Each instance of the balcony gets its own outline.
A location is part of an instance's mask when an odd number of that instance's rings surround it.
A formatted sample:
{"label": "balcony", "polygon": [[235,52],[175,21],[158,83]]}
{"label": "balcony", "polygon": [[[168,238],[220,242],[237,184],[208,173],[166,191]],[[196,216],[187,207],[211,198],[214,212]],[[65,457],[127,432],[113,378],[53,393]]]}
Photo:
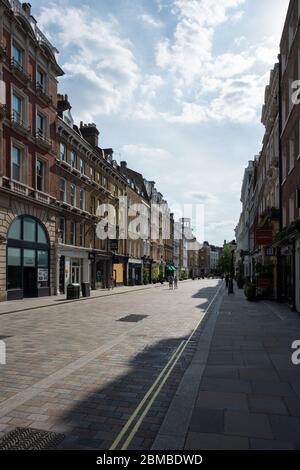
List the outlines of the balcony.
{"label": "balcony", "polygon": [[86,175],[85,174],[81,174],[80,176],[83,181],[87,183],[91,182],[90,181],[90,178]]}
{"label": "balcony", "polygon": [[76,168],[71,166],[71,170],[73,174],[74,174],[78,177],[80,177],[80,171]]}
{"label": "balcony", "polygon": [[8,177],[3,177],[3,186],[12,191],[19,194],[24,196],[28,196],[31,188],[21,182],[7,178]]}
{"label": "balcony", "polygon": [[0,120],[4,119],[6,116],[7,110],[5,105],[4,104],[0,104]]}
{"label": "balcony", "polygon": [[35,191],[34,191],[33,195],[36,200],[44,204],[48,204],[48,205],[52,203],[53,202],[55,202],[55,198],[54,198],[47,194],[43,192],[37,190]]}
{"label": "balcony", "polygon": [[12,115],[10,117],[11,124],[14,130],[19,133],[23,135],[23,136],[27,136],[30,132],[30,128],[27,124],[22,118],[20,114],[18,112],[14,111]]}
{"label": "balcony", "polygon": [[37,96],[47,105],[49,105],[52,101],[52,96],[49,95],[45,89],[45,88],[41,83],[37,82],[35,87]]}
{"label": "balcony", "polygon": [[45,150],[50,150],[52,145],[51,140],[40,130],[36,132],[35,137],[36,143],[37,145]]}
{"label": "balcony", "polygon": [[13,74],[20,80],[24,83],[28,83],[31,81],[31,77],[20,63],[13,58],[11,60],[10,67]]}
{"label": "balcony", "polygon": [[71,166],[67,161],[59,159],[60,158],[56,158],[56,161],[58,165],[66,170],[71,171]]}

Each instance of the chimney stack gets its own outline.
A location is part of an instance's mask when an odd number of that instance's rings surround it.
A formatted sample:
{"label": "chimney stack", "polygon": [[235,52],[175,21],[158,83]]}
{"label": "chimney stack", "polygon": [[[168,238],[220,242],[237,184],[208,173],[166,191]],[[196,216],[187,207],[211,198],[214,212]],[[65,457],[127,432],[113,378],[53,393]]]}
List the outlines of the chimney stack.
{"label": "chimney stack", "polygon": [[84,139],[88,142],[94,147],[98,147],[98,140],[99,132],[97,128],[95,123],[83,124],[82,120],[80,123],[80,131]]}
{"label": "chimney stack", "polygon": [[22,8],[26,14],[27,13],[30,17],[31,13],[31,4],[29,3],[22,3]]}

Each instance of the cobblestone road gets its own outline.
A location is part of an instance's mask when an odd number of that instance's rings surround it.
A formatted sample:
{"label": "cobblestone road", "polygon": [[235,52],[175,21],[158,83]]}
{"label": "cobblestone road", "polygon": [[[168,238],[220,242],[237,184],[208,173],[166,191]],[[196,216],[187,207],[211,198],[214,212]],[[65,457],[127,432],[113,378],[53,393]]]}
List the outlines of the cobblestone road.
{"label": "cobblestone road", "polygon": [[[174,352],[205,316],[205,312],[220,283],[216,280],[181,282],[177,291],[169,291],[167,286],[112,296],[14,313],[0,316],[0,339],[5,341],[7,349],[7,365],[0,365],[0,436],[18,426],[65,433],[66,438],[60,447],[66,449],[108,449]],[[183,374],[193,355],[197,338],[196,334],[177,363],[165,385],[130,443],[129,448],[150,449]],[[119,320],[131,314],[144,316],[137,322]]]}

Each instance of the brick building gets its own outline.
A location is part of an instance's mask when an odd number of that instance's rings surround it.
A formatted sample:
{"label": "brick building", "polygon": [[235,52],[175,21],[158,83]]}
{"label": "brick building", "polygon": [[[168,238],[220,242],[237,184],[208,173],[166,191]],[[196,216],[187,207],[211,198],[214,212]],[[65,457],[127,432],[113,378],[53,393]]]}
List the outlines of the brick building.
{"label": "brick building", "polygon": [[281,250],[281,290],[282,298],[288,301],[292,308],[300,310],[300,199],[299,195],[300,187],[300,105],[293,99],[294,87],[293,82],[300,79],[300,57],[299,53],[300,31],[299,23],[300,13],[300,2],[296,0],[291,0],[289,6],[280,44],[280,58],[281,122],[280,128],[281,134],[281,164],[280,171],[282,212],[280,241],[278,245]]}
{"label": "brick building", "polygon": [[55,221],[56,209],[53,198],[48,194],[55,190],[55,160],[54,153],[56,133],[55,127],[56,113],[57,78],[63,74],[56,60],[56,50],[38,28],[35,20],[31,15],[29,3],[21,5],[17,0],[0,1],[0,194],[1,243],[0,248],[1,263],[0,280],[0,299],[48,295],[55,292],[55,252],[56,236]]}

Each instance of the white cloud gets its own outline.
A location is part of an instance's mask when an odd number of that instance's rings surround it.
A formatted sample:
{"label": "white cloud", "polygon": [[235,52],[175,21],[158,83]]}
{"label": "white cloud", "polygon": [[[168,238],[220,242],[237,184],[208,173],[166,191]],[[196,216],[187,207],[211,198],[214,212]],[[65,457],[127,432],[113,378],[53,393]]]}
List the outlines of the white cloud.
{"label": "white cloud", "polygon": [[139,15],[139,19],[140,19],[147,25],[155,28],[159,28],[163,26],[162,22],[156,19],[152,16],[144,13],[144,14]]}
{"label": "white cloud", "polygon": [[171,154],[166,150],[162,148],[153,147],[149,147],[142,144],[127,144],[122,146],[121,150],[122,160],[125,156],[125,158],[143,160],[152,163],[156,159],[160,159],[158,161],[167,161],[171,159]]}
{"label": "white cloud", "polygon": [[72,7],[64,8],[56,4],[50,4],[50,6],[42,7],[38,22],[42,29],[52,28],[52,34],[55,38],[55,42],[62,50],[67,59],[62,65],[66,73],[65,86],[72,82],[72,88],[75,94],[71,99],[78,105],[80,99],[84,99],[84,115],[107,114],[117,112],[129,102],[138,86],[141,78],[140,71],[132,51],[132,44],[118,33],[118,23],[113,17],[106,21],[98,17],[90,9]]}
{"label": "white cloud", "polygon": [[[276,52],[275,41],[271,38],[265,38],[264,45],[252,45],[240,53],[227,52],[215,55],[214,50],[214,42],[218,27],[228,21],[240,21],[244,12],[240,9],[246,0],[191,0],[187,2],[183,0],[174,0],[173,13],[179,19],[172,38],[162,38],[156,48],[156,61],[158,66],[167,73],[173,92],[173,98],[177,105],[177,112],[168,110],[160,114],[170,122],[191,123],[199,123],[210,120],[222,120],[226,119],[237,122],[248,122],[254,119],[259,113],[264,89],[268,78],[264,72],[257,71],[259,64],[267,65],[271,67],[276,59]],[[243,36],[235,40],[235,45],[239,45],[247,39]]]}

